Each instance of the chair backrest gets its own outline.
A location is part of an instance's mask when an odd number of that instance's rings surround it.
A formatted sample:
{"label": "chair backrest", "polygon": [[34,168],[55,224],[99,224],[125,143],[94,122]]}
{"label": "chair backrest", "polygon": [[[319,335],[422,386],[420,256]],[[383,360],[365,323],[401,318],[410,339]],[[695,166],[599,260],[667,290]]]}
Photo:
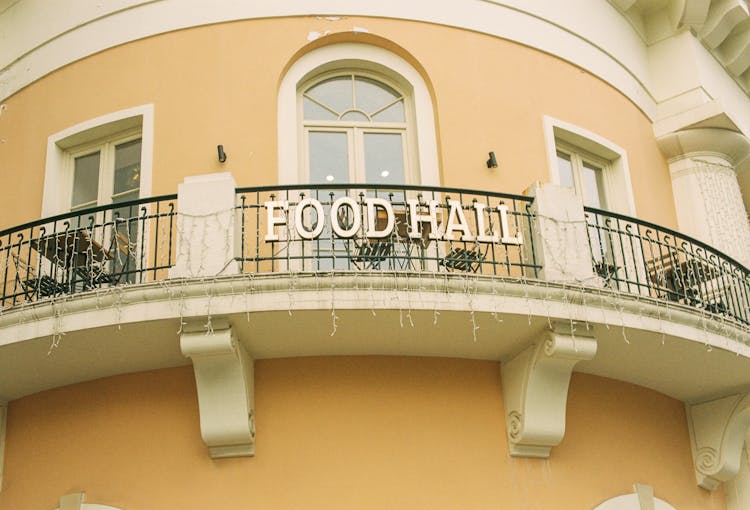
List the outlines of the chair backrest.
{"label": "chair backrest", "polygon": [[114,248],[121,254],[126,257],[130,257],[134,255],[134,243],[130,241],[127,237],[123,231],[116,230],[113,239]]}
{"label": "chair backrest", "polygon": [[20,281],[24,281],[31,280],[36,278],[36,273],[35,268],[31,266],[26,262],[20,259],[17,253],[10,253],[16,267],[16,276]]}

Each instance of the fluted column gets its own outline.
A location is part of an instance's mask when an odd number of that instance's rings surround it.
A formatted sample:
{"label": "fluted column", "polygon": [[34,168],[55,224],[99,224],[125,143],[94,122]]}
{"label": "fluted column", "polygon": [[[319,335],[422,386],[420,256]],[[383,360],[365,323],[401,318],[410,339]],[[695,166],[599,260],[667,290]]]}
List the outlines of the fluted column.
{"label": "fluted column", "polygon": [[660,147],[668,157],[676,210],[680,232],[696,238],[723,252],[746,266],[750,266],[750,225],[735,171],[736,165],[746,158],[750,149],[750,141],[742,134],[725,129],[713,128],[681,130],[659,138]]}

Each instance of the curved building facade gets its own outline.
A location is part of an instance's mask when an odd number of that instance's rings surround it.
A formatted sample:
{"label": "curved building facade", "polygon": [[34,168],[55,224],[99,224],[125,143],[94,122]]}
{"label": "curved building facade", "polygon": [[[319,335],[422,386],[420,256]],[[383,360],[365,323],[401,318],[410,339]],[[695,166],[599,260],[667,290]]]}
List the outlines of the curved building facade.
{"label": "curved building facade", "polygon": [[0,0],[0,211],[0,509],[129,510],[152,508],[477,508],[639,510],[750,509],[750,469],[745,441],[750,423],[750,157],[750,15],[745,0],[636,0],[392,2],[121,1],[43,5],[32,0]]}

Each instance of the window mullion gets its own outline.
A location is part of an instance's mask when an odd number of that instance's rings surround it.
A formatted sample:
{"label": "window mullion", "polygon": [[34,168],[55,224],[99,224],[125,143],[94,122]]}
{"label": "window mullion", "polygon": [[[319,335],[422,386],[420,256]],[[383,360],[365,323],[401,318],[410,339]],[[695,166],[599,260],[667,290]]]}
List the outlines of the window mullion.
{"label": "window mullion", "polygon": [[363,182],[365,174],[364,161],[364,154],[363,131],[361,128],[352,128],[348,131],[351,145],[350,154],[350,178],[352,182]]}

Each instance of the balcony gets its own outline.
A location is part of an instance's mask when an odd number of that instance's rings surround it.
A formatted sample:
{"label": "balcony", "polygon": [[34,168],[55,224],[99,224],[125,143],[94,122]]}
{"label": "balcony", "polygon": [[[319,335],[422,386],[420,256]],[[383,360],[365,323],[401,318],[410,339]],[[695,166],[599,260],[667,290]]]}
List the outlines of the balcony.
{"label": "balcony", "polygon": [[[188,178],[178,193],[46,218],[0,232],[0,332],[0,398],[9,399],[50,387],[117,373],[187,364],[179,346],[179,333],[187,328],[212,329],[229,322],[254,358],[351,354],[443,356],[501,360],[511,359],[544,331],[563,324],[573,336],[596,337],[599,347],[595,359],[580,361],[577,370],[648,386],[683,400],[705,400],[750,383],[747,359],[750,355],[750,281],[747,268],[698,241],[648,222],[582,207],[570,190],[551,186],[536,188],[526,196],[449,188],[324,185],[307,185],[236,188],[230,176]],[[60,361],[40,373],[46,353]]]}

